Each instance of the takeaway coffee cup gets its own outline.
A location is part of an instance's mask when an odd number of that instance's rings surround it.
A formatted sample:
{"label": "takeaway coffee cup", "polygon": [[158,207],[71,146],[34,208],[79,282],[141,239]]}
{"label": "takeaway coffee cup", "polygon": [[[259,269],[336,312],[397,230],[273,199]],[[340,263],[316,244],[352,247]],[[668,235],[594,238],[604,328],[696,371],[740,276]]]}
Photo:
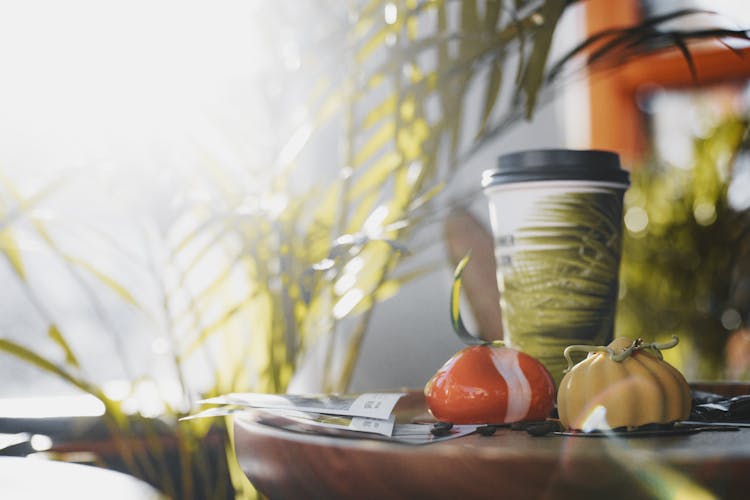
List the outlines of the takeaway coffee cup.
{"label": "takeaway coffee cup", "polygon": [[544,364],[558,384],[567,365],[562,353],[566,346],[574,344],[605,345],[612,340],[617,296],[622,230],[623,195],[629,184],[629,174],[621,168],[618,155],[612,152],[593,150],[531,150],[500,156],[496,168],[483,172],[482,187],[489,200],[491,224],[493,232],[504,336],[507,345],[532,355]]}

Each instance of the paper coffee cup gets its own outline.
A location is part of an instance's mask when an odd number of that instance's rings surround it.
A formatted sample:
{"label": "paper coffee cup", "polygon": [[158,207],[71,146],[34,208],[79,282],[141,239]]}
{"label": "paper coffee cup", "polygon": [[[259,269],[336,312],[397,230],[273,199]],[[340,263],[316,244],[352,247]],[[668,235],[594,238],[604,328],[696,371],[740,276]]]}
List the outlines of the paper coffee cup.
{"label": "paper coffee cup", "polygon": [[558,384],[566,364],[562,351],[571,344],[606,345],[612,340],[617,296],[622,233],[623,194],[629,185],[629,174],[621,169],[618,155],[607,151],[535,150],[500,156],[497,168],[483,173],[482,185],[489,200],[490,216],[494,239],[504,336],[507,345],[532,355],[544,364]]}

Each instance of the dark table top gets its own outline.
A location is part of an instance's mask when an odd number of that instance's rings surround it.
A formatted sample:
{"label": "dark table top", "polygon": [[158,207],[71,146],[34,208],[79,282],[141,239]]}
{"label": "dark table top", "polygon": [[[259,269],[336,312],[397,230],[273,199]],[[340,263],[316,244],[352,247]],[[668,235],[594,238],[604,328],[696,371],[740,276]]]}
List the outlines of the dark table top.
{"label": "dark table top", "polygon": [[[653,437],[577,437],[554,435],[535,437],[523,431],[500,429],[492,436],[473,435],[442,442],[418,446],[377,441],[302,434],[267,426],[242,417],[235,417],[236,451],[240,464],[255,486],[272,498],[558,498],[663,498],[666,493],[692,498],[717,496],[721,498],[746,498],[750,487],[750,428]],[[411,394],[396,410],[399,419],[407,420],[425,410],[420,394]]]}

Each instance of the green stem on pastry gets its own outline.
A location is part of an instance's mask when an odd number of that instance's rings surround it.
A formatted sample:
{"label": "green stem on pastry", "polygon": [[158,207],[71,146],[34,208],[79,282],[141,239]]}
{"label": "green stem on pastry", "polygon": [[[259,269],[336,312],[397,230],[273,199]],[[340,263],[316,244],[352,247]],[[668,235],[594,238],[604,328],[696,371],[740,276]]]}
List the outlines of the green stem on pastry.
{"label": "green stem on pastry", "polygon": [[455,332],[462,342],[468,345],[488,345],[494,347],[500,347],[505,345],[503,340],[498,340],[488,341],[471,334],[466,328],[462,320],[460,312],[460,302],[461,280],[463,271],[469,261],[471,252],[469,252],[458,264],[454,272],[454,278],[451,293],[450,311],[451,323]]}
{"label": "green stem on pastry", "polygon": [[679,343],[679,339],[673,335],[670,341],[663,343],[659,343],[653,342],[645,344],[642,338],[638,338],[622,351],[617,354],[611,347],[605,346],[572,345],[565,348],[564,352],[564,356],[568,363],[568,365],[564,372],[567,373],[575,365],[570,354],[574,352],[585,352],[589,353],[598,352],[603,352],[607,353],[610,359],[616,362],[622,362],[636,352],[648,349],[656,355],[659,359],[664,359],[661,350],[673,348]]}
{"label": "green stem on pastry", "polygon": [[608,353],[611,358],[614,354],[614,352],[611,348],[603,346],[575,345],[571,345],[566,347],[563,354],[568,363],[567,367],[564,371],[566,374],[575,364],[571,357],[571,352],[585,352],[589,353],[598,352],[604,352]]}

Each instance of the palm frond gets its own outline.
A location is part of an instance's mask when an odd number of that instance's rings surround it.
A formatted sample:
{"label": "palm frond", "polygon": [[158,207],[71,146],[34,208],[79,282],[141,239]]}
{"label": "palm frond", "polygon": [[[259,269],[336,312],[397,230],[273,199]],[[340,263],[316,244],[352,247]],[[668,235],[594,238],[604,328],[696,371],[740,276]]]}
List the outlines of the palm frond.
{"label": "palm frond", "polygon": [[719,41],[736,53],[734,48],[725,44],[722,39],[750,40],[747,30],[719,29],[697,29],[689,30],[665,29],[661,26],[674,20],[698,14],[713,14],[713,12],[701,9],[681,9],[667,14],[650,17],[633,26],[603,30],[592,35],[569,51],[550,67],[546,77],[547,81],[555,79],[566,65],[580,55],[587,54],[587,65],[615,65],[632,58],[637,57],[660,48],[675,47],[682,52],[693,76],[698,78],[688,46],[692,42],[710,39]]}

